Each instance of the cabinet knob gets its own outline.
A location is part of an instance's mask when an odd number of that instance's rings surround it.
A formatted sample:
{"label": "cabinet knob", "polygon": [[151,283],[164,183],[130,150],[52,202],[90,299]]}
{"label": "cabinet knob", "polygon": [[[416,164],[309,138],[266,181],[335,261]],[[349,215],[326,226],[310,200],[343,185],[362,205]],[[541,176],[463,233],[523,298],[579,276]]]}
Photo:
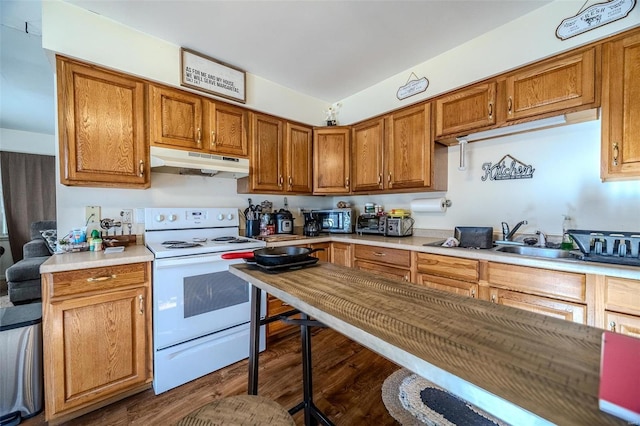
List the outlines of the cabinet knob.
{"label": "cabinet knob", "polygon": [[144,162],[145,161],[141,160],[139,162],[139,177],[144,177]]}
{"label": "cabinet knob", "polygon": [[198,148],[202,148],[201,134],[201,130],[199,127],[197,130],[197,141],[196,139],[197,146]]}
{"label": "cabinet knob", "polygon": [[488,118],[491,119],[492,119],[493,113],[493,104],[490,102],[488,105],[488,113],[489,111]]}
{"label": "cabinet knob", "polygon": [[618,166],[619,148],[619,144],[616,142],[614,142],[613,145],[613,166]]}
{"label": "cabinet knob", "polygon": [[281,187],[283,186],[283,182],[284,180],[282,175],[279,176],[278,186]]}
{"label": "cabinet knob", "polygon": [[[476,294],[475,289],[472,289],[471,292],[471,296],[472,298],[476,298]],[[493,299],[492,300],[493,302]]]}
{"label": "cabinet knob", "polygon": [[382,187],[382,182],[383,178],[382,174],[379,174],[378,179],[378,186]]}
{"label": "cabinet knob", "polygon": [[511,115],[512,113],[513,101],[511,97],[509,97],[508,100],[508,114]]}
{"label": "cabinet knob", "polygon": [[494,294],[492,295],[491,296],[491,303],[496,303],[496,295]]}
{"label": "cabinet knob", "polygon": [[288,179],[288,184],[290,188],[293,186],[293,180],[291,176],[289,176]]}
{"label": "cabinet knob", "polygon": [[615,321],[611,321],[609,324],[610,328],[610,331],[615,332],[616,332],[616,325]]}
{"label": "cabinet knob", "polygon": [[139,311],[142,316],[144,313],[144,297],[141,295],[139,295]]}
{"label": "cabinet knob", "polygon": [[348,188],[350,187],[350,180],[348,176],[345,181],[345,187]]}

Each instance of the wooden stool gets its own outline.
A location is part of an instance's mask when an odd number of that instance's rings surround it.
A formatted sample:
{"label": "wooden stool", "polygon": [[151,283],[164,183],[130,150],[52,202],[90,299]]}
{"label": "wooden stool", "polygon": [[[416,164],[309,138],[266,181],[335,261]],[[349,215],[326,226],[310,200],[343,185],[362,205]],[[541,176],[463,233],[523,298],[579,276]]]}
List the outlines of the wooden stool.
{"label": "wooden stool", "polygon": [[178,426],[199,426],[232,425],[260,426],[264,425],[277,426],[295,426],[295,422],[287,410],[274,401],[260,396],[248,395],[239,395],[216,400],[192,412],[177,423]]}

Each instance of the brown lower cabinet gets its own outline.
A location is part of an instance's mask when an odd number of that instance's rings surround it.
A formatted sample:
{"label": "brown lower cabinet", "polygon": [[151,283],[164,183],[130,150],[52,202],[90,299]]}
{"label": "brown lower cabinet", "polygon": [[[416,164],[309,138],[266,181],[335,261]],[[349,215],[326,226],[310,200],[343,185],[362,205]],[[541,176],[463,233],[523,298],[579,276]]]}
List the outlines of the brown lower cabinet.
{"label": "brown lower cabinet", "polygon": [[406,282],[411,282],[411,252],[406,250],[392,249],[358,244],[354,246],[354,267],[357,269],[370,271],[385,277],[395,279],[399,279]]}
{"label": "brown lower cabinet", "polygon": [[446,256],[423,253],[416,253],[416,283],[427,287],[450,292],[475,298],[479,298],[479,261],[475,260]]}
{"label": "brown lower cabinet", "polygon": [[42,300],[43,304],[43,334],[48,337],[44,340],[43,352],[45,404],[45,419],[52,424],[65,421],[151,387],[152,378],[151,312],[150,283],[151,272],[150,263],[131,264],[43,274]]}

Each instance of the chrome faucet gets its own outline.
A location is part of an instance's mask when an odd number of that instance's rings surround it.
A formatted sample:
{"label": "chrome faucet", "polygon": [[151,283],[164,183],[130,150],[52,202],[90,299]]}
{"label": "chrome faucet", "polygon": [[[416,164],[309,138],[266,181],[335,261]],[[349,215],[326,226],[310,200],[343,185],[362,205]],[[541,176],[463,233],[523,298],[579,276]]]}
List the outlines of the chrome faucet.
{"label": "chrome faucet", "polygon": [[504,241],[510,241],[513,236],[522,225],[525,225],[529,223],[525,220],[522,221],[518,223],[517,223],[513,229],[514,230],[510,230],[509,226],[506,222],[502,222],[502,226],[503,238]]}

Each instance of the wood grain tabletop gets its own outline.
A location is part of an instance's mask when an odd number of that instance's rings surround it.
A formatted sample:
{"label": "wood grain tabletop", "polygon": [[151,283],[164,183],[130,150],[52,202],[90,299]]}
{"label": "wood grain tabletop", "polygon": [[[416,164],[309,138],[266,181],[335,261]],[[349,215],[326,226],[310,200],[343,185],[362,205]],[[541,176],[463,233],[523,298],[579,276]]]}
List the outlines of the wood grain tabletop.
{"label": "wood grain tabletop", "polygon": [[[561,425],[622,425],[628,423],[598,409],[598,393],[602,330],[530,312],[381,277],[365,271],[319,262],[317,266],[278,273],[268,273],[251,266],[242,264],[231,266],[230,271],[296,308],[307,313],[364,345],[376,350],[376,342],[384,342],[399,353],[406,353],[453,375],[550,422]],[[391,351],[381,351],[383,355],[402,365],[404,358]],[[403,366],[411,368],[413,364],[407,361]]]}

